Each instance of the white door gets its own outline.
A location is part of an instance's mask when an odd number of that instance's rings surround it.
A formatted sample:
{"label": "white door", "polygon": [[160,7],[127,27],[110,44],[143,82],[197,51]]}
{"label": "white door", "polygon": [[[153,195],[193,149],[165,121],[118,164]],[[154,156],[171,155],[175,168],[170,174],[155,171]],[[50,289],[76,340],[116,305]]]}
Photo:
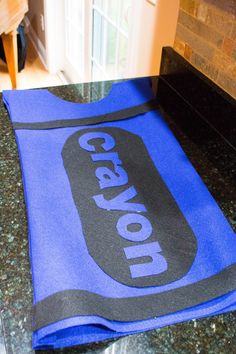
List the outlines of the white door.
{"label": "white door", "polygon": [[91,11],[90,7],[91,1],[77,0],[64,0],[64,8],[65,20],[64,24],[65,32],[65,39],[64,44],[65,48],[64,53],[64,72],[69,81],[74,82],[78,82],[83,81],[87,78],[90,82],[90,77],[91,65],[89,60],[88,62],[89,52],[89,46],[85,44],[89,41],[90,43],[90,27],[91,29],[89,13]]}
{"label": "white door", "polygon": [[[158,74],[162,47],[166,45],[173,45],[175,34],[179,4],[179,0],[44,0],[46,9],[46,25],[48,66],[50,72],[59,68],[71,83],[124,78]],[[55,40],[55,33],[60,33],[60,46]],[[55,11],[61,15],[55,17]]]}
{"label": "white door", "polygon": [[128,72],[128,43],[130,38],[129,29],[129,15],[132,4],[137,0],[120,0],[116,1],[100,0],[65,0],[65,53],[64,70],[66,75],[73,81],[95,81],[107,79],[124,78]]}
{"label": "white door", "polygon": [[130,12],[136,0],[122,0],[118,1],[98,0],[93,0],[92,7],[92,38],[91,69],[92,81],[98,81],[96,80],[123,78],[128,75],[128,67],[129,59],[131,58],[128,52],[129,43],[131,42],[131,35],[130,31],[131,25]]}

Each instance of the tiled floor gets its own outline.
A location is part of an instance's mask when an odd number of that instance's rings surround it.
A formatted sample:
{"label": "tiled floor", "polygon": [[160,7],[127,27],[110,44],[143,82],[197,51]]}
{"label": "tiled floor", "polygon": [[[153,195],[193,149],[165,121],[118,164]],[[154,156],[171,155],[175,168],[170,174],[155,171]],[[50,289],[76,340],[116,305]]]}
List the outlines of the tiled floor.
{"label": "tiled floor", "polygon": [[[49,86],[62,85],[63,83],[57,74],[49,74],[41,62],[30,40],[28,38],[27,43],[27,56],[26,60],[25,67],[18,75],[17,79],[18,83],[17,88],[20,89],[24,89]],[[8,89],[11,89],[11,83],[6,64],[0,59],[0,91]]]}

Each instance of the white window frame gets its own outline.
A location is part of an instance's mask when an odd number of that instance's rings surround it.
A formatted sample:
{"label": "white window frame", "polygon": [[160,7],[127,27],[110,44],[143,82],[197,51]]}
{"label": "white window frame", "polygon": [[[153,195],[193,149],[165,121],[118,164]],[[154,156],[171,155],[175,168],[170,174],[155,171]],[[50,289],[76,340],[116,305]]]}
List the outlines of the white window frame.
{"label": "white window frame", "polygon": [[[146,0],[136,0],[135,5],[130,16],[130,21],[132,21],[132,25],[130,25],[127,69],[130,77],[149,75],[158,75],[159,69],[161,54],[161,50],[163,46],[173,46],[177,22],[179,6],[179,0],[158,0],[154,1]],[[64,1],[70,0],[44,0],[45,18],[46,56],[46,61],[47,67],[50,73],[56,73],[64,69],[64,52],[65,38],[64,17]],[[84,0],[88,6],[86,6],[86,16],[89,30],[89,34],[86,38],[85,55],[85,62],[87,62],[86,71],[80,81],[91,81],[91,60],[90,62],[92,47],[92,0]],[[72,73],[72,78],[74,83],[74,78]],[[142,20],[145,16],[145,21]],[[173,24],[170,27],[169,23]]]}
{"label": "white window frame", "polygon": [[[64,52],[63,54],[63,67],[66,67],[66,77],[69,82],[87,82],[91,81],[91,60],[90,62],[91,54],[92,29],[92,0],[86,0],[84,8],[83,29],[82,35],[85,37],[83,43],[83,59],[84,67],[83,72],[78,72],[71,62],[69,62]],[[66,1],[70,0],[64,0],[64,15],[65,11]],[[64,27],[64,37],[66,31]],[[64,16],[64,25],[66,20]]]}
{"label": "white window frame", "polygon": [[[110,18],[107,16],[106,11],[107,10],[103,11],[99,8],[96,5],[92,4],[92,12],[93,10],[97,11],[105,20],[104,33],[105,40],[107,36],[107,24],[111,24],[116,30],[116,35],[118,39],[119,34],[123,35],[128,41],[129,34],[124,31],[121,27]],[[91,61],[91,63],[96,65],[103,75],[103,79],[109,79],[111,78],[107,76],[105,68],[107,52],[106,51],[106,46],[103,46],[103,52],[102,56],[103,60],[102,64],[98,63],[96,59],[92,56],[90,57]],[[118,59],[119,41],[118,44],[116,48],[116,52],[115,56],[116,60],[115,66],[117,69],[118,64],[117,59]],[[120,10],[121,9],[117,10],[120,11]]]}
{"label": "white window frame", "polygon": [[64,28],[62,28],[61,24],[64,23],[64,8],[63,6],[64,0],[44,0],[44,17],[45,29],[46,63],[49,73],[54,74],[61,70],[63,66],[63,56],[64,56],[63,52],[65,36],[64,33]]}

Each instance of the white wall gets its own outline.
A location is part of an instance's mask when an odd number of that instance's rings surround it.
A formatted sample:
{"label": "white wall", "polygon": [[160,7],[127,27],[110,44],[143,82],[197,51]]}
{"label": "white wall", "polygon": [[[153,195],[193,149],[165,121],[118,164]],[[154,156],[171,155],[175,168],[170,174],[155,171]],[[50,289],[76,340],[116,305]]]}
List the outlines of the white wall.
{"label": "white wall", "polygon": [[135,51],[135,56],[133,66],[133,72],[134,76],[146,76],[159,74],[162,46],[173,46],[175,37],[179,7],[179,0],[158,0],[154,1],[142,0],[138,0],[139,6],[140,6],[135,15],[138,16],[139,11],[141,20],[138,27],[133,29],[135,32],[137,43]]}
{"label": "white wall", "polygon": [[31,41],[35,48],[41,60],[45,67],[47,66],[46,59],[46,42],[45,35],[44,12],[44,0],[29,0],[28,3],[29,7],[29,11],[27,13],[25,18],[26,30],[29,36]]}

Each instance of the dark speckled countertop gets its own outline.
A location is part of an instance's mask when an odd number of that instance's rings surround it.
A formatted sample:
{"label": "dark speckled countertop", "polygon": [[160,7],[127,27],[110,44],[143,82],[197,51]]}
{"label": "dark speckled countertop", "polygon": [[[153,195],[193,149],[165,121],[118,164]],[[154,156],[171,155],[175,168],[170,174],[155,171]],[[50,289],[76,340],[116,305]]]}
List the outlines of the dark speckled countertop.
{"label": "dark speckled countertop", "polygon": [[[0,354],[27,354],[34,353],[31,348],[31,312],[32,290],[28,253],[27,224],[20,169],[15,139],[6,110],[1,101],[0,106],[0,249],[0,310]],[[236,353],[236,347],[235,312],[203,319],[189,321],[178,325],[174,325],[140,334],[124,337],[120,339],[60,350],[41,351],[42,354],[57,353],[102,353],[106,354],[123,353],[133,354],[176,353],[215,353]],[[235,179],[236,154],[220,139],[209,140],[204,146],[189,138],[176,124],[173,119],[163,113],[186,153],[234,228],[236,224],[236,191]],[[101,83],[71,85],[49,88],[51,92],[66,100],[81,102],[90,102],[101,98],[106,95],[110,88],[111,82],[100,82]]]}

